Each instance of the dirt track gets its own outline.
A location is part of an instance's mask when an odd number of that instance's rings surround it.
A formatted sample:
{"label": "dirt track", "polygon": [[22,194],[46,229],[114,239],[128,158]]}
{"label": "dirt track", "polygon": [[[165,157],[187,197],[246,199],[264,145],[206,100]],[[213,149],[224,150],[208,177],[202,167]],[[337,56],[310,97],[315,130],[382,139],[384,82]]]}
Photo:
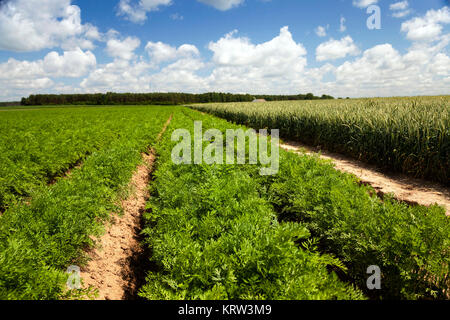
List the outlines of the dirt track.
{"label": "dirt track", "polygon": [[[98,290],[97,300],[120,300],[136,298],[136,294],[139,289],[139,281],[138,277],[142,277],[142,263],[141,258],[144,254],[144,249],[141,244],[140,237],[142,217],[149,195],[148,186],[155,158],[155,152],[153,148],[148,154],[142,154],[143,162],[137,169],[132,178],[130,185],[132,194],[129,198],[122,201],[123,216],[116,216],[112,224],[108,227],[106,232],[97,242],[98,246],[88,253],[91,260],[81,273],[84,288],[92,287]],[[172,119],[172,115],[163,128],[157,139],[161,138]]]}
{"label": "dirt track", "polygon": [[[401,174],[388,174],[381,171],[375,166],[369,165],[364,163],[342,155],[325,151],[321,151],[320,158],[331,160],[335,165],[336,169],[353,174],[361,179],[362,183],[371,185],[375,189],[379,195],[393,193],[397,199],[412,204],[418,204],[428,206],[436,203],[446,208],[446,214],[450,217],[450,190],[444,186],[418,179],[414,179]],[[298,153],[304,153],[311,154],[320,152],[315,149],[297,142],[288,141],[281,144],[280,147],[286,150]]]}

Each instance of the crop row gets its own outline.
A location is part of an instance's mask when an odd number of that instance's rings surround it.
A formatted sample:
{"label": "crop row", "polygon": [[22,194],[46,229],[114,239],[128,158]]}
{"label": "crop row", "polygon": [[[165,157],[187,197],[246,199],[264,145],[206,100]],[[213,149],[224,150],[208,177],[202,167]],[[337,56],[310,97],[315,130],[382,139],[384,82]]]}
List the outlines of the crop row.
{"label": "crop row", "polygon": [[[99,114],[98,129],[104,115],[104,124],[108,127],[108,120],[114,122],[117,128],[122,128],[118,137],[106,147],[92,153],[85,161],[82,167],[75,169],[69,178],[61,179],[54,184],[32,192],[30,202],[16,204],[9,208],[0,218],[0,299],[50,299],[67,298],[72,292],[66,292],[65,285],[67,278],[65,271],[69,265],[82,264],[84,260],[84,249],[93,244],[91,236],[99,235],[112,212],[119,212],[118,201],[125,193],[133,172],[141,159],[141,153],[154,143],[156,137],[173,110],[169,108],[146,108],[124,108],[122,112]],[[31,120],[31,113],[29,122],[40,121],[40,117]],[[85,110],[71,110],[75,113]]]}
{"label": "crop row", "polygon": [[450,178],[450,96],[442,97],[363,99],[355,100],[339,100],[256,103],[239,103],[200,105],[194,108],[226,119],[230,121],[256,128],[266,128],[279,129],[283,138],[301,141],[316,146],[321,146],[329,150],[344,153],[361,160],[379,165],[393,171],[402,172],[415,177],[438,181],[448,185]]}
{"label": "crop row", "polygon": [[133,112],[132,108],[64,108],[34,109],[6,112],[0,113],[0,212],[2,212],[19,200],[30,196],[30,193],[54,181],[58,177],[63,176],[65,172],[82,162],[89,154],[106,147],[113,141],[121,136],[125,136],[134,130],[132,124],[138,121],[142,112]]}

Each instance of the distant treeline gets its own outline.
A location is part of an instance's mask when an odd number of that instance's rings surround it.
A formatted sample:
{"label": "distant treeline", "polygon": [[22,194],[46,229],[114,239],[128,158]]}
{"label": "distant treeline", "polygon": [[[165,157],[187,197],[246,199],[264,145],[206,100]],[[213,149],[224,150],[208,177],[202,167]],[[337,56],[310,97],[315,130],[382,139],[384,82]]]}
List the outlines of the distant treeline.
{"label": "distant treeline", "polygon": [[336,99],[332,96],[328,95],[322,95],[321,97],[315,96],[311,93],[307,93],[309,94],[289,95],[263,95],[251,96],[256,98],[257,99],[264,99],[267,101],[276,101],[297,100],[317,100],[322,99],[322,100],[326,99],[327,100],[332,99]]}
{"label": "distant treeline", "polygon": [[310,93],[303,95],[259,95],[241,94],[221,93],[214,92],[210,93],[199,94],[177,93],[117,93],[95,94],[69,94],[53,95],[47,94],[31,95],[27,98],[22,98],[21,105],[116,105],[174,105],[199,103],[232,102],[248,102],[257,99],[264,99],[268,101],[301,100],[330,99],[335,99],[331,96],[325,95],[318,97]]}
{"label": "distant treeline", "polygon": [[21,104],[21,102],[19,101],[17,102],[0,102],[0,107],[18,106],[22,105]]}

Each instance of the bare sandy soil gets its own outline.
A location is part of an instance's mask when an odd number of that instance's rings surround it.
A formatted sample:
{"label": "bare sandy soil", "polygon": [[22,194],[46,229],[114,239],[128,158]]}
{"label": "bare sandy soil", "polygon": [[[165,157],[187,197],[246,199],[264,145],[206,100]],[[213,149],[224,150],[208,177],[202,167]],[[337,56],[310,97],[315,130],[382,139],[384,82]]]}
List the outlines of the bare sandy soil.
{"label": "bare sandy soil", "polygon": [[316,149],[297,142],[288,141],[280,144],[280,148],[297,153],[314,154],[320,152],[320,157],[324,159],[331,160],[334,164],[336,169],[345,172],[350,173],[358,177],[361,181],[361,183],[371,185],[377,192],[381,196],[392,192],[398,200],[406,202],[410,204],[418,204],[428,206],[432,205],[436,203],[446,208],[446,214],[450,217],[450,190],[444,186],[419,179],[414,179],[401,174],[396,174],[386,173],[375,166],[366,164],[348,157],[338,154]]}
{"label": "bare sandy soil", "polygon": [[[145,251],[141,243],[140,233],[142,229],[142,215],[149,197],[148,186],[155,158],[155,152],[153,148],[148,154],[143,154],[143,163],[138,167],[131,180],[130,187],[132,192],[130,197],[122,201],[123,216],[115,216],[113,223],[107,228],[106,232],[97,242],[97,246],[87,254],[91,260],[81,273],[84,288],[92,287],[98,290],[97,300],[120,300],[136,298],[136,294],[139,288],[139,281],[138,277],[142,277],[143,262],[141,258]],[[173,116],[171,116],[158,137],[158,141],[166,130]]]}

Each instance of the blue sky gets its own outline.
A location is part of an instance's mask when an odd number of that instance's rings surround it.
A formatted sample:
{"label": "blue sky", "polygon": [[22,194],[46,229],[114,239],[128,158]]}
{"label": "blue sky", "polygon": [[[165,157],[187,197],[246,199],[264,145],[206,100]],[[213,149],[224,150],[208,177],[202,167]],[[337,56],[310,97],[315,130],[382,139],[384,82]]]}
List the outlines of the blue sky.
{"label": "blue sky", "polygon": [[[448,94],[450,86],[450,60],[448,51],[450,15],[448,1],[436,0],[268,0],[113,0],[109,1],[67,0],[2,0],[0,6],[0,100],[15,100],[33,93],[47,93],[184,91],[195,92],[218,91],[260,93],[310,93],[352,97],[437,94]],[[365,12],[371,6],[380,11],[380,29],[369,30],[367,20],[372,15]]]}

